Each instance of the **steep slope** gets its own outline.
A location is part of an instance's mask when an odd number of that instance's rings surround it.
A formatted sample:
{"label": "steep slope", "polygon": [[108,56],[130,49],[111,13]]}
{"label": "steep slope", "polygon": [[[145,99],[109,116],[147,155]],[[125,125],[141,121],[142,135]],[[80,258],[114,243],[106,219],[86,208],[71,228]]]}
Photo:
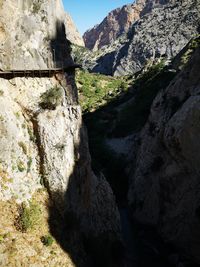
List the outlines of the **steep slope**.
{"label": "steep slope", "polygon": [[118,8],[110,12],[106,18],[99,24],[84,33],[83,37],[85,44],[86,47],[90,49],[95,51],[106,45],[110,45],[114,41],[121,35],[124,33],[127,33],[134,22],[139,19],[141,10],[142,10],[145,2],[145,0],[139,0],[136,4],[132,4],[126,5],[121,8]]}
{"label": "steep slope", "polygon": [[83,47],[85,46],[84,41],[79,32],[70,15],[66,13],[65,21],[66,29],[66,35],[68,40],[72,43],[79,46],[83,46]]}
{"label": "steep slope", "polygon": [[133,217],[143,224],[155,227],[167,243],[172,244],[180,250],[181,254],[195,262],[200,263],[199,251],[200,247],[199,240],[200,233],[199,222],[199,201],[200,197],[199,182],[199,158],[200,150],[198,141],[200,133],[199,118],[199,102],[200,80],[199,70],[200,66],[200,45],[199,40],[193,43],[193,47],[198,47],[186,68],[182,71],[177,76],[166,89],[161,91],[155,99],[151,108],[151,112],[147,122],[140,136],[141,144],[138,154],[134,170],[131,177],[131,186],[129,192],[129,200]]}
{"label": "steep slope", "polygon": [[112,45],[105,47],[96,53],[83,55],[83,60],[84,66],[94,72],[98,72],[104,74],[120,76],[121,75],[133,74],[142,69],[146,64],[150,65],[155,63],[160,58],[164,57],[170,59],[177,55],[194,35],[199,32],[200,18],[200,5],[199,1],[184,0],[177,4],[176,1],[171,0],[167,1],[157,1],[147,1],[141,14],[141,18],[136,22],[134,24],[126,36],[122,36],[113,43]]}
{"label": "steep slope", "polygon": [[[80,107],[78,103],[76,86],[74,80],[74,70],[47,76],[41,72],[37,75],[33,72],[29,77],[24,71],[24,77],[18,77],[15,72],[12,77],[1,76],[0,101],[0,205],[8,211],[9,217],[1,216],[0,221],[1,234],[0,249],[2,253],[0,260],[0,266],[12,266],[13,258],[18,265],[23,266],[29,264],[24,258],[23,244],[27,244],[28,248],[25,254],[30,261],[38,250],[38,257],[30,263],[39,266],[49,266],[49,261],[42,265],[44,260],[42,252],[43,247],[42,243],[49,243],[42,236],[50,232],[57,241],[57,252],[65,258],[63,251],[59,249],[58,242],[68,253],[68,257],[62,263],[70,262],[69,253],[74,263],[78,264],[75,255],[84,255],[83,240],[92,244],[92,250],[97,249],[97,256],[100,251],[112,249],[113,243],[120,238],[119,215],[111,189],[103,176],[98,177],[93,174],[90,164],[90,158],[87,141],[87,135],[82,122],[82,116]],[[69,66],[74,63],[71,58],[69,42],[66,38],[65,19],[65,14],[60,0],[42,1],[13,1],[0,1],[1,46],[0,61],[0,69],[45,69],[49,67]],[[45,227],[43,232],[43,223],[39,224],[36,235],[32,228],[38,220],[38,214],[45,218]],[[100,237],[106,241],[107,247],[102,247],[98,244]],[[56,256],[53,262],[55,266],[60,265],[60,257]],[[88,255],[83,258],[82,266],[88,266]],[[15,245],[14,251],[9,249],[16,237],[18,241]],[[53,253],[49,247],[48,256]],[[44,197],[42,192],[48,190]],[[36,208],[41,204],[43,208]],[[39,210],[46,210],[42,214]],[[9,227],[5,228],[6,223]]]}

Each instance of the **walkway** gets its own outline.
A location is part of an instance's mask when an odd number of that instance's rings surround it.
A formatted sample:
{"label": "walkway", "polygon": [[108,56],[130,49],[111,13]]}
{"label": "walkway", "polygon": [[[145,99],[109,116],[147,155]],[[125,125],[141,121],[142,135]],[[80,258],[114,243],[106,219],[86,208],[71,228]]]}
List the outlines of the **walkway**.
{"label": "walkway", "polygon": [[75,70],[77,68],[81,68],[81,65],[76,64],[61,68],[37,69],[29,70],[0,70],[0,78],[9,79],[11,79],[17,77],[40,77],[38,78],[47,77],[52,77],[57,74],[62,73],[68,73]]}

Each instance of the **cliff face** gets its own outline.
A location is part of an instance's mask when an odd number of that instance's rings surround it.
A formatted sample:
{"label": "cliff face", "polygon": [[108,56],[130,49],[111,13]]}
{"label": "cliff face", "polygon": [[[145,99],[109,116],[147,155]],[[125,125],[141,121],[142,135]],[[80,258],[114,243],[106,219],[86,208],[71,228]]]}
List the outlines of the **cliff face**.
{"label": "cliff face", "polygon": [[63,64],[71,64],[72,60],[69,56],[69,48],[67,46],[65,41],[66,37],[72,42],[81,44],[81,40],[70,17],[65,13],[62,5],[59,0],[55,1],[54,0],[48,1],[38,1],[34,2],[28,1],[23,1],[19,0],[14,3],[13,1],[8,2],[2,1],[0,12],[1,19],[0,23],[0,31],[1,51],[0,55],[1,69],[25,69],[42,68],[60,66]]}
{"label": "cliff face", "polygon": [[[91,170],[89,153],[87,143],[87,135],[82,122],[81,110],[77,98],[77,92],[74,80],[74,71],[58,74],[52,77],[26,77],[15,77],[8,79],[1,77],[0,102],[0,203],[17,203],[19,207],[18,214],[19,218],[25,204],[39,191],[46,188],[51,198],[62,215],[67,220],[71,220],[71,217],[76,218],[73,227],[78,227],[79,231],[89,238],[112,232],[115,236],[119,231],[119,217],[112,192],[108,184],[103,177],[96,177]],[[1,7],[0,15],[1,33],[1,44],[0,63],[1,69],[35,69],[46,68],[50,66],[59,66],[61,61],[65,66],[73,63],[70,53],[69,43],[66,38],[65,25],[65,14],[59,0],[44,1],[24,1],[0,1]],[[9,260],[9,251],[5,251],[4,267]],[[1,227],[5,223],[2,216],[0,220]],[[18,262],[23,261],[19,256]],[[10,225],[14,225],[14,218]],[[54,265],[60,265],[57,261]]]}
{"label": "cliff face", "polygon": [[[177,5],[176,1],[168,1],[168,3],[154,7],[151,12],[146,14],[142,19],[137,22],[130,33],[130,38],[128,44],[121,48],[118,54],[115,65],[113,70],[115,75],[120,75],[124,73],[134,73],[140,70],[149,60],[153,62],[160,57],[164,57],[170,59],[177,55],[194,35],[198,33],[198,29],[200,20],[200,3],[197,1],[183,1]],[[124,49],[127,49],[127,54],[124,56]]]}
{"label": "cliff face", "polygon": [[190,257],[193,261],[200,262],[199,252],[199,236],[200,232],[199,223],[199,201],[200,197],[199,182],[199,159],[200,149],[198,140],[200,133],[199,117],[200,111],[199,106],[200,77],[199,73],[200,63],[200,47],[196,51],[187,67],[173,80],[167,89],[161,91],[155,99],[151,108],[151,112],[147,122],[140,136],[141,144],[137,157],[135,170],[131,178],[131,186],[129,192],[129,199],[133,215],[140,223],[151,225],[156,227],[166,242],[170,243],[181,249],[184,254]]}
{"label": "cliff face", "polygon": [[199,1],[181,1],[178,5],[176,1],[146,1],[143,9],[140,14],[140,18],[133,25],[126,36],[118,38],[113,44],[103,48],[96,53],[86,55],[83,61],[86,68],[90,69],[91,71],[111,75],[119,76],[129,74],[133,74],[140,70],[147,64],[154,64],[159,58],[164,57],[170,59],[177,55],[194,35],[199,32],[200,15],[200,5]]}
{"label": "cliff face", "polygon": [[145,1],[146,0],[139,0],[136,4],[132,4],[123,6],[122,8],[118,8],[109,13],[107,17],[103,20],[101,24],[97,25],[93,28],[89,30],[84,33],[83,37],[85,44],[86,47],[90,49],[95,51],[106,45],[110,45],[114,41],[121,35],[128,32],[134,22],[140,18],[140,13],[143,8]]}
{"label": "cliff face", "polygon": [[70,42],[79,46],[83,46],[83,47],[85,46],[84,41],[79,32],[70,15],[66,13],[65,20],[66,30],[66,34],[67,38]]}

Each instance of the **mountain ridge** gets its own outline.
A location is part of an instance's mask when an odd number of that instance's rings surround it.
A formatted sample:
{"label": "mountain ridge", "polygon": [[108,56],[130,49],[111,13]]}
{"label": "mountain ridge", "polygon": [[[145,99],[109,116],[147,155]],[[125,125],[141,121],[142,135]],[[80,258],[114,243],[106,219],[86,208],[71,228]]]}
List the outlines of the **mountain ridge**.
{"label": "mountain ridge", "polygon": [[108,14],[101,23],[96,25],[92,28],[87,31],[83,34],[83,38],[85,43],[85,46],[90,49],[95,51],[101,48],[106,45],[108,45],[117,39],[121,34],[126,33],[127,33],[134,22],[135,21],[139,19],[141,10],[142,10],[145,2],[145,0],[140,0],[136,3],[125,5],[116,9],[115,9]]}

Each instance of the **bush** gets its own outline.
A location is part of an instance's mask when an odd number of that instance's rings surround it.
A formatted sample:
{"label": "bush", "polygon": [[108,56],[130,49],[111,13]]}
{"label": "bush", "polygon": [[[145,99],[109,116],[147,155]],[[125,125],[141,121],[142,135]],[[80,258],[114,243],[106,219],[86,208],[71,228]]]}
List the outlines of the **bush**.
{"label": "bush", "polygon": [[53,244],[54,240],[52,236],[50,235],[45,235],[47,236],[42,236],[41,238],[41,242],[46,246],[51,246]]}
{"label": "bush", "polygon": [[33,229],[38,225],[39,225],[41,221],[41,217],[42,213],[39,204],[32,201],[31,201],[28,207],[24,202],[20,208],[20,214],[18,218],[17,219],[16,225],[19,230],[23,232],[27,232],[29,230]]}
{"label": "bush", "polygon": [[53,110],[59,105],[61,105],[63,98],[63,89],[59,87],[55,86],[56,87],[53,87],[46,92],[42,94],[41,98],[40,107],[44,109],[48,109]]}

